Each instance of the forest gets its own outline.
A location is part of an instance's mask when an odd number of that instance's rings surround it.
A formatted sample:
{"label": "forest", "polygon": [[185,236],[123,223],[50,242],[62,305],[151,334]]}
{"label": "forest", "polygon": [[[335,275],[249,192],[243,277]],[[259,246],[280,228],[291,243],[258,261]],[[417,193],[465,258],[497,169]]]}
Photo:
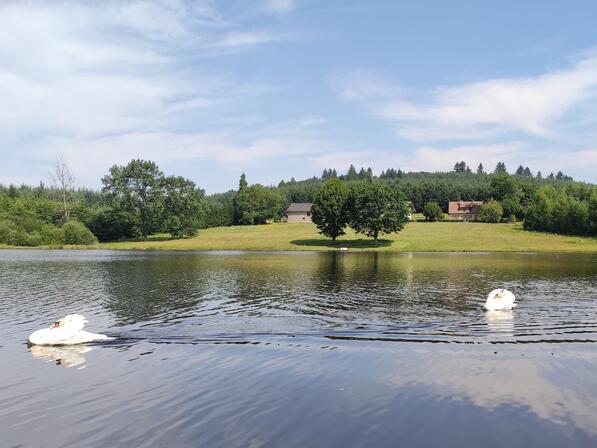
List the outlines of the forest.
{"label": "forest", "polygon": [[[371,168],[357,168],[351,165],[346,172],[339,175],[335,168],[325,169],[320,176],[298,181],[293,178],[273,186],[253,184],[242,173],[236,190],[209,195],[192,181],[179,176],[165,175],[153,161],[133,160],[124,166],[113,166],[103,178],[101,191],[75,187],[74,177],[64,160],[59,157],[49,183],[35,186],[0,185],[0,244],[23,246],[78,244],[146,238],[153,234],[169,234],[173,239],[194,235],[202,228],[237,225],[257,225],[280,220],[290,202],[314,202],[325,183],[335,178],[350,191],[360,192],[363,197],[376,191],[399,196],[407,203],[410,211],[424,213],[428,220],[441,220],[450,200],[473,200],[487,201],[482,217],[486,222],[523,221],[524,229],[568,234],[597,236],[597,185],[575,181],[560,171],[555,174],[532,173],[531,168],[520,166],[511,174],[501,162],[490,172],[486,172],[482,164],[473,170],[463,161],[456,162],[451,172],[406,172],[390,168],[375,175]],[[368,184],[383,185],[385,188],[368,189],[362,186]],[[360,227],[353,216],[350,225]],[[378,196],[368,196],[370,202]]]}

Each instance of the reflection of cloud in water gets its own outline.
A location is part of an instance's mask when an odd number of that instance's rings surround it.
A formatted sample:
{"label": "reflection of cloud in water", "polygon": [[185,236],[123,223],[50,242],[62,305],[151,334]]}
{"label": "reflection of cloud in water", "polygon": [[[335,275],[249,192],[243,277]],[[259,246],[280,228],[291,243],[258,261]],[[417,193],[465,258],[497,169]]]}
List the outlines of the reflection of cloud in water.
{"label": "reflection of cloud in water", "polygon": [[67,368],[81,366],[86,362],[84,354],[93,350],[93,347],[83,345],[69,346],[47,346],[33,345],[29,349],[33,357],[49,361],[55,361],[57,365],[61,365]]}
{"label": "reflection of cloud in water", "polygon": [[584,350],[581,359],[575,354],[551,357],[550,350],[556,350],[545,344],[536,351],[531,349],[520,352],[507,352],[505,358],[499,345],[495,347],[497,354],[461,353],[456,357],[452,351],[432,352],[426,357],[422,357],[420,352],[416,357],[418,364],[412,371],[404,372],[404,362],[399,366],[402,371],[400,375],[386,375],[383,381],[399,387],[412,387],[413,383],[430,389],[440,397],[466,398],[476,405],[489,410],[495,410],[503,405],[528,407],[537,417],[548,420],[556,424],[570,424],[592,435],[597,435],[597,420],[595,416],[597,412],[597,391],[586,386],[595,383],[592,367],[597,360]]}
{"label": "reflection of cloud in water", "polygon": [[485,320],[487,324],[490,331],[500,333],[507,333],[512,334],[514,331],[514,315],[512,310],[504,310],[500,311],[487,311],[485,314]]}

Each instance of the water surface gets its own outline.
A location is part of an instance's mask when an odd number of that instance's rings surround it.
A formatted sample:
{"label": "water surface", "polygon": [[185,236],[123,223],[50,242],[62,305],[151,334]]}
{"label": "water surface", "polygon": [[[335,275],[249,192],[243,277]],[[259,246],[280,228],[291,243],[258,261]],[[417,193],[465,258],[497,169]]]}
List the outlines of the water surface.
{"label": "water surface", "polygon": [[[597,446],[597,255],[518,254],[249,253],[65,251],[10,251],[0,251],[0,432],[3,447],[236,446],[335,447],[408,446]],[[70,312],[87,316],[90,330],[118,337],[107,344],[63,348],[29,347],[24,343],[31,332]],[[513,312],[484,313],[481,306],[488,291],[499,286],[513,290],[520,304]]]}

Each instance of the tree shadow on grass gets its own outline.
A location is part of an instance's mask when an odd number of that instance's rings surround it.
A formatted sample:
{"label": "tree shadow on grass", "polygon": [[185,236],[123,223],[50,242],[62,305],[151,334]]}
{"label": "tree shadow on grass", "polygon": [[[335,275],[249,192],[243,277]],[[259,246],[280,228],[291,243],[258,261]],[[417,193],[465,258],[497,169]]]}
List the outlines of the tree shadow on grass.
{"label": "tree shadow on grass", "polygon": [[392,242],[391,240],[383,239],[379,239],[376,244],[372,239],[359,239],[332,241],[332,240],[320,238],[321,239],[306,239],[289,241],[292,245],[303,246],[319,247],[323,246],[338,249],[342,247],[348,248],[361,249],[371,248],[372,249],[391,246]]}
{"label": "tree shadow on grass", "polygon": [[[146,237],[139,237],[123,239],[117,242],[158,242],[179,240],[190,239],[194,237],[186,235],[181,237],[174,237],[168,234],[153,234],[155,235],[150,235]],[[114,241],[109,241],[112,242]]]}

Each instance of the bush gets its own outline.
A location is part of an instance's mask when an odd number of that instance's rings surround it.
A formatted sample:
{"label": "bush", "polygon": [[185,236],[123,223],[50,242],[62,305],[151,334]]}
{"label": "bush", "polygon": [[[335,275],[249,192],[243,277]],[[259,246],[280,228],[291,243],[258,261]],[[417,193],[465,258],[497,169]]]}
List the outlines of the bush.
{"label": "bush", "polygon": [[516,223],[517,221],[516,216],[513,214],[512,213],[509,217],[508,222],[511,223]]}
{"label": "bush", "polygon": [[88,245],[97,243],[97,239],[89,229],[82,223],[77,221],[72,220],[65,223],[62,227],[64,234],[64,244],[77,244]]}
{"label": "bush", "polygon": [[57,227],[50,224],[45,224],[42,228],[40,232],[41,240],[41,244],[46,245],[59,245],[64,244],[65,235],[63,229]]}
{"label": "bush", "polygon": [[431,222],[436,221],[443,219],[443,212],[440,206],[435,202],[427,202],[424,207],[422,211],[423,215],[424,215],[426,220]]}
{"label": "bush", "polygon": [[513,215],[516,217],[522,218],[524,217],[523,210],[518,197],[514,195],[510,195],[503,198],[501,203],[503,210],[503,217],[509,217]]}
{"label": "bush", "polygon": [[482,205],[480,210],[479,219],[481,222],[492,223],[496,223],[500,222],[503,214],[503,210],[502,206],[496,200],[491,200],[486,202]]}
{"label": "bush", "polygon": [[91,231],[101,241],[114,241],[138,236],[137,225],[137,219],[130,213],[114,209],[104,209],[92,218],[89,225]]}

